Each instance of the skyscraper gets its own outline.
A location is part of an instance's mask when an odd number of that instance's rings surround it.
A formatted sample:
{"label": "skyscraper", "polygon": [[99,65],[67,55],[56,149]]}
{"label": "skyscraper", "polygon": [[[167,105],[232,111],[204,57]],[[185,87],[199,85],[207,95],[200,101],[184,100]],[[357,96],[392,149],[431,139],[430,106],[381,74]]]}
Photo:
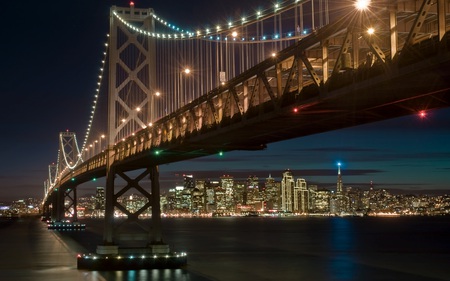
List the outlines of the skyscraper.
{"label": "skyscraper", "polygon": [[95,205],[95,209],[98,210],[105,210],[105,191],[104,187],[98,187],[96,188]]}
{"label": "skyscraper", "polygon": [[265,182],[264,193],[264,199],[266,203],[266,208],[269,210],[280,210],[280,207],[281,203],[279,199],[281,194],[280,189],[280,183],[275,181],[276,180],[270,176],[272,175],[269,175]]}
{"label": "skyscraper", "polygon": [[293,207],[294,202],[293,202],[295,182],[292,174],[290,170],[286,170],[283,174],[283,176],[281,184],[281,209],[284,211],[288,211],[292,213],[294,205]]}
{"label": "skyscraper", "polygon": [[306,180],[302,178],[298,178],[296,186],[298,191],[297,200],[298,200],[296,211],[298,211],[302,213],[308,213],[309,209],[310,209],[309,202],[309,192],[308,192]]}
{"label": "skyscraper", "polygon": [[338,170],[337,185],[336,192],[338,195],[342,195],[343,191],[343,186],[341,173],[340,166],[341,168],[341,163],[338,163]]}

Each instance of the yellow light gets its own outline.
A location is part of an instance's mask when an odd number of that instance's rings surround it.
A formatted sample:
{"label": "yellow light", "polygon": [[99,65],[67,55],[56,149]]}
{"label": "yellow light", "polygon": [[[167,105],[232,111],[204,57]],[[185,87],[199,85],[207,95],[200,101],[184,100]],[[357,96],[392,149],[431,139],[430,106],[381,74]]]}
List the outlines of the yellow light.
{"label": "yellow light", "polygon": [[357,0],[355,3],[355,7],[359,10],[361,11],[364,10],[368,9],[369,6],[371,1],[369,0]]}
{"label": "yellow light", "polygon": [[232,37],[237,37],[237,32],[235,31],[233,32],[232,33]]}
{"label": "yellow light", "polygon": [[367,33],[370,35],[374,34],[375,31],[374,28],[368,28]]}

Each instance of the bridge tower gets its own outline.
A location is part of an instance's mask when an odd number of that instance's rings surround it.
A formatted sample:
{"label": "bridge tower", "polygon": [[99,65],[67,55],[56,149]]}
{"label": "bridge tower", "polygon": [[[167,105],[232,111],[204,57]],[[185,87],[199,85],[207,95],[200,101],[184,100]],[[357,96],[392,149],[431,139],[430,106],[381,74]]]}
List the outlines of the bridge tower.
{"label": "bridge tower", "polygon": [[[75,168],[77,164],[81,161],[80,154],[77,143],[75,133],[67,131],[65,132],[60,132],[59,137],[58,165],[53,164],[49,166],[49,184],[51,185],[60,180],[57,175],[64,171],[70,171]],[[75,184],[69,188],[64,189],[60,188],[53,189],[52,199],[52,221],[63,221],[67,216],[71,217],[73,221],[77,221],[77,214],[76,209],[77,209],[76,186]],[[70,201],[66,207],[65,203],[66,199]]]}
{"label": "bridge tower", "polygon": [[[109,45],[109,81],[108,104],[108,140],[105,197],[105,224],[103,245],[98,245],[96,254],[105,255],[134,254],[169,254],[169,246],[162,241],[161,232],[159,181],[159,174],[157,165],[152,163],[145,163],[146,169],[138,175],[126,174],[134,168],[128,167],[126,163],[115,164],[115,152],[113,148],[116,143],[126,138],[133,136],[134,132],[151,125],[155,118],[153,98],[158,94],[155,88],[156,78],[156,70],[155,39],[131,29],[115,15],[120,15],[120,18],[148,32],[154,32],[153,9],[136,9],[132,3],[129,8],[111,7]],[[118,201],[119,197],[132,189],[136,190],[148,199],[148,203],[138,210],[130,210]],[[151,208],[152,217],[150,226],[137,218],[149,208]],[[114,220],[114,212],[116,208],[127,216],[126,221],[119,223]],[[148,176],[151,182],[151,194],[146,190],[141,181]],[[131,232],[123,227],[127,225],[132,225],[139,230]],[[120,178],[122,182],[126,183],[122,186],[115,182],[116,178]]]}

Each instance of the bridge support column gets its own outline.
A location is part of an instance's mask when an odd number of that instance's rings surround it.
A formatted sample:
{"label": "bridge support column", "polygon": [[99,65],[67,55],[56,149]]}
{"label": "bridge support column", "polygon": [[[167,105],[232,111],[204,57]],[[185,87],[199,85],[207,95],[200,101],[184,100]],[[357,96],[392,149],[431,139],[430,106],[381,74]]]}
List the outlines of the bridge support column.
{"label": "bridge support column", "polygon": [[[170,252],[169,245],[163,242],[161,227],[160,194],[159,177],[158,165],[147,168],[133,179],[125,173],[129,170],[114,166],[110,166],[107,171],[107,177],[105,195],[105,218],[104,241],[103,245],[98,245],[95,254],[86,254],[78,256],[77,263],[79,269],[102,270],[121,270],[151,268],[176,268],[186,264],[187,258],[185,253],[180,253]],[[148,199],[148,202],[138,210],[131,210],[118,199],[131,189],[135,189]],[[151,194],[146,191],[141,185],[140,181],[144,179],[148,175],[151,181]],[[120,177],[127,183],[121,188],[115,188],[114,181],[116,176]],[[114,213],[115,209],[120,210],[127,218],[119,221],[114,219]],[[151,206],[151,227],[148,226],[150,220],[138,217],[145,213]]]}
{"label": "bridge support column", "polygon": [[110,163],[114,162],[113,161],[113,151],[111,148],[108,152],[108,168],[106,177],[105,198],[105,207],[104,230],[103,245],[97,245],[97,254],[108,255],[118,255],[118,246],[114,244],[113,236],[114,228],[114,190],[115,170],[113,166],[112,168]]}
{"label": "bridge support column", "polygon": [[152,234],[150,243],[149,247],[151,248],[153,253],[169,253],[169,245],[165,244],[162,239],[161,215],[160,200],[159,172],[158,166],[153,166],[149,169],[150,171],[151,188],[152,220]]}
{"label": "bridge support column", "polygon": [[55,191],[55,207],[54,205],[55,213],[55,221],[61,221],[65,218],[64,213],[65,213],[64,202],[64,194],[63,190],[59,189]]}

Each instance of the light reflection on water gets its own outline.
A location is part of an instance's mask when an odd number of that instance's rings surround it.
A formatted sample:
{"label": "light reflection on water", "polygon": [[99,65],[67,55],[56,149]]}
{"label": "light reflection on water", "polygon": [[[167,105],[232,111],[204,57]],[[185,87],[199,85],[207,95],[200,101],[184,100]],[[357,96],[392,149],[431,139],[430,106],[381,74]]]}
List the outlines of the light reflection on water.
{"label": "light reflection on water", "polygon": [[159,280],[195,280],[201,280],[191,278],[187,271],[182,269],[155,269],[153,270],[140,270],[118,271],[98,271],[95,273],[102,276],[105,280],[124,281],[136,281]]}
{"label": "light reflection on water", "polygon": [[356,267],[354,263],[354,255],[353,251],[355,240],[353,237],[354,233],[352,220],[349,220],[345,218],[331,218],[330,224],[331,226],[331,241],[330,245],[331,256],[329,264],[331,276],[333,276],[339,280],[354,280]]}
{"label": "light reflection on water", "polygon": [[[428,218],[424,217],[408,218],[304,218],[255,218],[163,219],[163,236],[174,251],[186,251],[188,255],[188,265],[182,269],[97,272],[105,280],[185,280],[193,281],[218,280],[316,280],[356,281],[395,280],[421,281],[450,280],[450,267],[447,266],[450,259],[450,242],[446,237],[450,237],[450,217],[442,218]],[[99,222],[91,221],[86,232],[72,234],[74,239],[83,242],[92,231]],[[90,239],[91,243],[85,245],[94,247],[97,243]]]}

